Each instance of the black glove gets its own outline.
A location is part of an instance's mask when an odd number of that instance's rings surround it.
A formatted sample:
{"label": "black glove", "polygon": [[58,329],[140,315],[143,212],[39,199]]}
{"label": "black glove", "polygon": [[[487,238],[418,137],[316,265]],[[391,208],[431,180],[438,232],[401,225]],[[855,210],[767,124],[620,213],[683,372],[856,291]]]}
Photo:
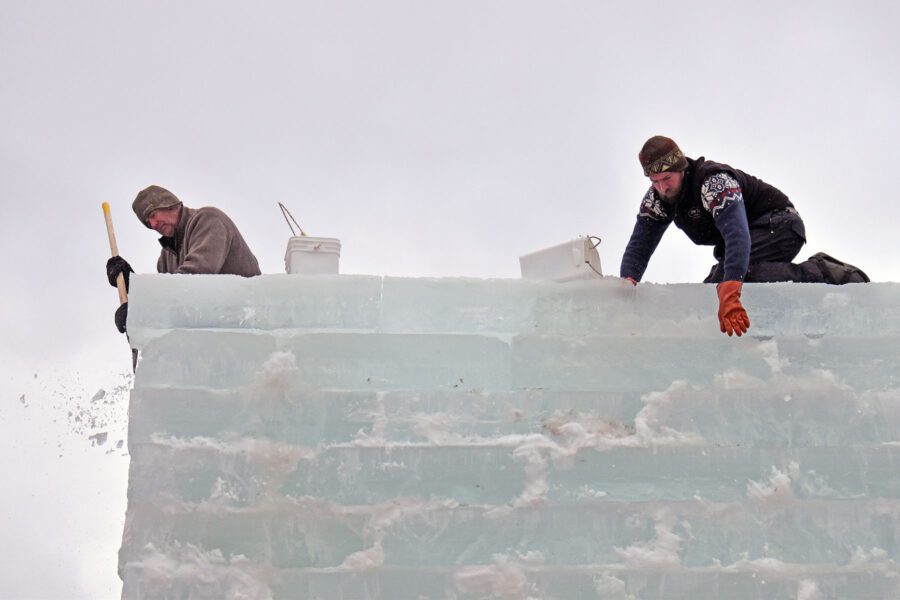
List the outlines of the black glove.
{"label": "black glove", "polygon": [[126,325],[128,309],[128,303],[126,302],[121,304],[119,308],[116,310],[114,319],[116,327],[120,333],[126,333]]}
{"label": "black glove", "polygon": [[109,282],[112,287],[117,287],[117,278],[120,273],[123,274],[125,283],[126,291],[127,292],[129,288],[129,274],[134,272],[133,270],[127,261],[119,256],[113,256],[108,261],[106,265],[106,269]]}

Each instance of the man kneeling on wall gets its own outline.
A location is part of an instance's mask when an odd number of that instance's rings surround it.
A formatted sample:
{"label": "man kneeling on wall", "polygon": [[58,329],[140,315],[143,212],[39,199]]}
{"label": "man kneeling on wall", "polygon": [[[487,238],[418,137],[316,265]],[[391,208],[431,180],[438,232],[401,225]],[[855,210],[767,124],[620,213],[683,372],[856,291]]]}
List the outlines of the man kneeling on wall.
{"label": "man kneeling on wall", "polygon": [[730,336],[747,332],[751,322],[740,300],[742,284],[746,282],[803,282],[837,284],[869,282],[868,278],[862,270],[819,252],[800,264],[791,263],[806,241],[805,227],[794,205],[785,194],[770,184],[726,164],[686,157],[671,138],[655,135],[644,144],[639,154],[639,160],[651,184],[642,200],[636,222],[622,260],[620,275],[636,285],[641,279],[653,254],[668,226],[674,222],[695,244],[712,246],[716,262],[704,282],[717,284],[720,330]]}

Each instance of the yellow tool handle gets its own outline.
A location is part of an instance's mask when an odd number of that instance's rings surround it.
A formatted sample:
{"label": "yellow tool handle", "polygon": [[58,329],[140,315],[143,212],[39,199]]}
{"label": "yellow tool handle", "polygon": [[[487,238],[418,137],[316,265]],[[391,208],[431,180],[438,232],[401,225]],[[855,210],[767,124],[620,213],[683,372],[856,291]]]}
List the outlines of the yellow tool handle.
{"label": "yellow tool handle", "polygon": [[[102,208],[104,213],[111,252],[111,256],[119,256],[118,252],[116,240],[110,212],[110,207],[108,202],[102,202]],[[124,274],[120,273],[116,280],[120,303],[125,303],[128,301],[124,278]]]}

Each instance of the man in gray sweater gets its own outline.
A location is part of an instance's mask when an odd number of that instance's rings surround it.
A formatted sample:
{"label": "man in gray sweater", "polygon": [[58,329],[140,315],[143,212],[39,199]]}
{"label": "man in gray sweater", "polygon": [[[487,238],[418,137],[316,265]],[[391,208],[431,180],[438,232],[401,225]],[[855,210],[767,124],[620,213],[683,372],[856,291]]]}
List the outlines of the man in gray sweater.
{"label": "man in gray sweater", "polygon": [[[261,274],[257,260],[232,220],[222,211],[213,207],[194,209],[187,207],[171,192],[159,186],[152,185],[138,193],[132,207],[139,220],[147,227],[161,234],[159,242],[162,247],[156,270],[160,273],[183,274],[227,274],[251,277]],[[111,285],[115,286],[118,275],[123,273],[127,288],[129,275],[133,270],[125,260],[118,256],[110,258],[107,264],[107,276]],[[123,303],[116,312],[115,323],[120,332],[125,333],[127,316],[127,303]]]}

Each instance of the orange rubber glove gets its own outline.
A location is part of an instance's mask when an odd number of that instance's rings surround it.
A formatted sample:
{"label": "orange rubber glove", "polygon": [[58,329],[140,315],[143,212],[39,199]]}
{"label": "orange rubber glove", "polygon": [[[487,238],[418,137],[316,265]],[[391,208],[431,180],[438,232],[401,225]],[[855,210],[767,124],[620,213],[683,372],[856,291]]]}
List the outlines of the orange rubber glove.
{"label": "orange rubber glove", "polygon": [[730,336],[735,333],[739,336],[748,331],[750,324],[749,318],[740,301],[742,282],[738,281],[725,281],[717,285],[717,292],[719,300],[719,306],[718,315],[721,332],[726,333]]}

